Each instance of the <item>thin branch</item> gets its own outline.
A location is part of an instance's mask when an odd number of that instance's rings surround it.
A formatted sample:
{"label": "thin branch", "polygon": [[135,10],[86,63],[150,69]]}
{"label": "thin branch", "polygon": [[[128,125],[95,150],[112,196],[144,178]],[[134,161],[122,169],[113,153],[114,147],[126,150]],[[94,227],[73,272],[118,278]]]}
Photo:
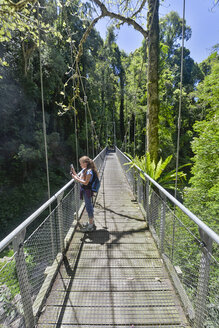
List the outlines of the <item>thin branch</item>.
{"label": "thin branch", "polygon": [[147,1],[148,0],[143,0],[140,7],[139,8],[131,17],[133,18],[135,16],[140,12],[141,12],[143,8]]}
{"label": "thin branch", "polygon": [[80,41],[78,53],[76,59],[76,63],[78,63],[82,54],[83,50],[83,45],[87,38],[90,32],[94,26],[101,18],[105,16],[106,15],[102,14],[100,16],[94,19],[86,30],[82,37],[81,41]]}
{"label": "thin branch", "polygon": [[[148,37],[148,32],[145,30],[136,22],[131,18],[122,16],[122,15],[114,13],[115,12],[110,12],[102,2],[98,0],[93,0],[99,7],[100,8],[102,13],[102,17],[108,16],[116,19],[128,24],[129,25],[131,25],[137,30],[146,38]],[[145,2],[146,0],[142,1]]]}

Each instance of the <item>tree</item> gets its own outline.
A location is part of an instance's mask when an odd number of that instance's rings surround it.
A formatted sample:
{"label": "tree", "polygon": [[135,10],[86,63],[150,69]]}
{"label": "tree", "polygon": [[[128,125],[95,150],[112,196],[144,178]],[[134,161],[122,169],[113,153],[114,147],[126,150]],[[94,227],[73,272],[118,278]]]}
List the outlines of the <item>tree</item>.
{"label": "tree", "polygon": [[[172,57],[176,49],[180,47],[180,43],[179,43],[182,38],[182,31],[183,19],[180,18],[177,12],[171,11],[170,13],[165,16],[165,17],[160,19],[160,41],[165,44],[168,48],[167,55],[168,58]],[[184,37],[187,42],[191,37],[192,32],[190,27],[186,25],[185,29]]]}
{"label": "tree", "polygon": [[134,156],[136,153],[140,155],[145,153],[145,142],[146,120],[147,96],[147,78],[145,74],[146,70],[146,53],[145,46],[142,46],[133,53],[129,55],[125,61],[124,65],[126,78],[125,85],[125,111],[126,133],[125,145],[129,147],[125,147]]}
{"label": "tree", "polygon": [[[160,20],[160,47],[161,51],[160,62],[160,99],[161,101],[159,118],[160,122],[159,128],[160,144],[160,150],[166,154],[172,154],[176,153],[177,135],[178,118],[180,91],[181,65],[181,55],[182,49],[180,45],[180,42],[182,38],[182,27],[183,21],[176,12],[171,12]],[[203,79],[203,75],[199,67],[190,56],[190,51],[184,47],[183,51],[182,102],[181,113],[180,146],[180,163],[184,164],[189,162],[192,155],[192,151],[190,145],[194,132],[192,127],[197,118],[196,103],[192,94],[197,84]],[[185,40],[188,40],[191,36],[191,28],[185,24]]]}
{"label": "tree", "polygon": [[110,10],[110,4],[108,5],[108,9],[104,2],[99,0],[94,0],[94,3],[98,6],[102,13],[95,19],[93,21],[90,26],[93,26],[97,21],[103,17],[108,16],[122,23],[121,24],[126,23],[133,26],[137,30],[141,32],[144,37],[148,42],[148,78],[147,97],[148,109],[147,132],[147,147],[152,158],[157,162],[158,158],[158,115],[159,111],[158,90],[158,84],[159,40],[159,20],[158,16],[159,4],[159,0],[156,1],[152,0],[148,0],[148,7],[147,22],[148,32],[134,19],[138,17],[142,11],[146,3],[146,0],[142,0],[136,10],[133,10],[131,1],[128,1],[120,5],[118,14]]}
{"label": "tree", "polygon": [[[147,94],[148,100],[148,110],[147,133],[147,147],[153,159],[157,162],[158,156],[158,115],[159,111],[158,90],[158,67],[159,45],[159,21],[158,16],[159,4],[159,0],[148,0],[148,13],[147,15],[148,21],[147,25],[149,29],[147,32],[136,20],[136,17],[139,17],[143,10],[147,0],[142,0],[136,10],[133,10],[131,0],[120,4],[119,10],[118,14],[109,10],[105,4],[99,0],[94,0],[94,2],[99,8],[101,12],[91,23],[85,32],[81,40],[76,58],[76,63],[78,63],[83,51],[83,44],[93,27],[97,22],[97,21],[103,17],[108,16],[122,23],[126,23],[133,26],[137,30],[141,32],[144,37],[148,42],[148,90]],[[28,3],[26,0],[22,0],[15,6],[17,11]],[[66,5],[68,5],[72,1],[67,1]],[[34,0],[30,0],[30,2],[34,2]],[[77,93],[75,97],[79,96]]]}
{"label": "tree", "polygon": [[202,113],[204,120],[195,123],[194,128],[197,135],[192,142],[192,148],[195,155],[193,159],[194,163],[192,170],[193,177],[190,180],[191,186],[186,189],[185,196],[185,204],[190,207],[192,211],[202,218],[205,223],[209,224],[214,230],[218,229],[218,223],[216,218],[219,210],[219,168],[218,164],[219,156],[219,97],[218,93],[219,83],[218,77],[219,71],[219,57],[215,52],[199,66],[206,68],[207,63],[209,67],[208,72],[203,81],[197,86],[196,97],[197,106]]}
{"label": "tree", "polygon": [[159,1],[149,0],[148,1],[147,27],[148,29],[148,74],[147,84],[148,82],[147,91],[147,149],[152,159],[157,163],[158,159],[158,146],[159,142],[158,137],[158,123],[159,107],[158,84],[159,75],[158,77],[159,53],[159,17],[158,13],[159,9]]}
{"label": "tree", "polygon": [[[4,6],[0,6],[0,36],[1,40],[0,51],[0,56],[8,66],[0,65],[0,74],[2,78],[0,82],[1,117],[0,126],[0,194],[2,206],[0,215],[1,237],[8,233],[30,214],[43,202],[47,199],[46,191],[47,189],[44,159],[45,153],[43,145],[41,97],[40,88],[38,31],[36,7],[29,4],[25,8],[23,0],[22,6],[18,7],[11,1],[4,1]],[[63,100],[63,86],[69,76],[70,56],[71,55],[68,30],[69,25],[73,42],[77,47],[86,29],[86,24],[76,15],[72,15],[79,6],[78,1],[71,1],[71,6],[65,6],[70,21],[68,27],[62,9],[57,10],[57,3],[51,0],[47,1],[42,0],[39,14],[41,37],[41,53],[44,88],[44,101],[50,177],[51,194],[57,191],[69,177],[68,163],[73,161],[76,167],[74,123],[74,112],[70,111],[62,117],[58,116],[58,106],[54,103]],[[92,114],[98,109],[97,103],[92,99],[97,97],[91,90],[89,78],[93,73],[99,49],[103,42],[99,35],[96,31],[92,30],[84,46],[80,65],[83,81],[86,81],[87,95],[91,100],[90,107]],[[78,127],[80,134],[79,156],[86,150],[82,142],[86,141],[84,111],[84,103],[77,99]],[[66,101],[72,97],[72,85],[69,85],[66,89]],[[28,53],[28,49],[34,49]],[[10,206],[10,212],[6,209]],[[25,49],[21,48],[24,43]],[[84,7],[83,12],[87,13]]]}

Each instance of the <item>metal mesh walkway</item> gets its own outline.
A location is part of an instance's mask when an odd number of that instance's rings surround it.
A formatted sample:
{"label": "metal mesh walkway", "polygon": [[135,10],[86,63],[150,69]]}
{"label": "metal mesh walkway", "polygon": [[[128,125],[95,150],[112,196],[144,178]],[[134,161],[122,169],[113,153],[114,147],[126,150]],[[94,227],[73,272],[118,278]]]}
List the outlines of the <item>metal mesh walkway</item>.
{"label": "metal mesh walkway", "polygon": [[[187,321],[167,273],[154,241],[148,229],[138,205],[135,201],[115,153],[108,153],[102,181],[95,208],[95,221],[98,229],[86,236],[78,229],[75,233],[71,244],[65,257],[37,325],[38,328],[73,327],[118,327],[122,328],[135,327],[153,328],[164,327],[169,328],[190,327]],[[82,221],[86,221],[86,212],[82,217]]]}

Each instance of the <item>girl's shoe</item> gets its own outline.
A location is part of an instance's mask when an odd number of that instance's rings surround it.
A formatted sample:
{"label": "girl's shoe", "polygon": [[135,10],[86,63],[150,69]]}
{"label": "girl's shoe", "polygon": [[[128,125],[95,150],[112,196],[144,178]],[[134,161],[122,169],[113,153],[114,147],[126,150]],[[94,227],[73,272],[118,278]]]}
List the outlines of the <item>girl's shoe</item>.
{"label": "girl's shoe", "polygon": [[96,228],[95,224],[88,224],[88,225],[82,228],[81,231],[84,232],[91,232],[96,230]]}

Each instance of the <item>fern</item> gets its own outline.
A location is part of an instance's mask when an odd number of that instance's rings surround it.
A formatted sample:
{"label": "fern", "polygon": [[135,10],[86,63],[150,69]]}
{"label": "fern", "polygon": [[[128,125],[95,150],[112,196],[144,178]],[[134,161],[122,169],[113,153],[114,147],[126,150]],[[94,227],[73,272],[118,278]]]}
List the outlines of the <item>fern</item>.
{"label": "fern", "polygon": [[[176,170],[172,170],[168,172],[165,172],[165,170],[170,162],[171,162],[173,155],[168,156],[164,161],[161,157],[157,164],[156,165],[154,160],[152,161],[149,153],[147,151],[146,156],[147,157],[143,156],[141,157],[137,156],[133,157],[130,154],[126,154],[130,159],[132,161],[123,165],[129,165],[131,169],[132,168],[136,166],[137,166],[154,180],[160,184],[163,187],[167,189],[174,189],[175,187],[176,174]],[[186,175],[183,171],[179,171],[181,169],[186,166],[191,165],[190,163],[181,166],[178,171],[177,177],[178,181],[178,186],[179,188],[186,179]],[[144,178],[145,181],[145,175],[141,172],[140,174],[143,180]]]}

